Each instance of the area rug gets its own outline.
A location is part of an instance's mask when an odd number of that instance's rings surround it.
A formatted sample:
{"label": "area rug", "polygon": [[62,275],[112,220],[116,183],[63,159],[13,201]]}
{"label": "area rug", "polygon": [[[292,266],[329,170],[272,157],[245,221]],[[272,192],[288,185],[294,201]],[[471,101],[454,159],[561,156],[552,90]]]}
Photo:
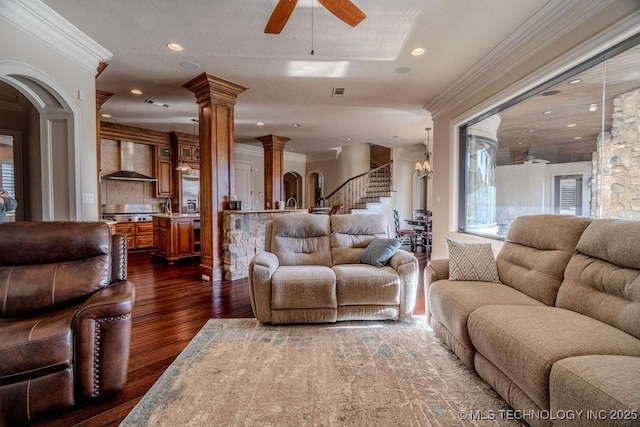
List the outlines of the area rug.
{"label": "area rug", "polygon": [[422,316],[403,322],[343,322],[334,324],[274,326],[261,324],[254,319],[213,319],[208,322],[123,421],[122,426],[446,426],[512,426],[520,423],[498,416],[509,408],[492,389],[439,342]]}

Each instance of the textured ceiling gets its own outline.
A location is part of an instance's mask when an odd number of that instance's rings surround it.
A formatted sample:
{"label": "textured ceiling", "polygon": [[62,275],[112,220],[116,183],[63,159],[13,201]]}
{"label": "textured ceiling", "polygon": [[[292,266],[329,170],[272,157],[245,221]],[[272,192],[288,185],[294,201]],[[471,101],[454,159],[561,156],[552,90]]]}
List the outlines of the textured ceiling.
{"label": "textured ceiling", "polygon": [[[286,148],[304,154],[320,154],[332,147],[364,142],[390,147],[411,147],[425,140],[425,127],[431,126],[430,114],[422,108],[520,26],[544,4],[547,0],[396,0],[355,0],[355,4],[368,15],[356,28],[349,27],[315,2],[300,0],[282,33],[278,35],[263,34],[276,0],[135,0],[84,1],[78,0],[43,0],[47,5],[115,55],[97,81],[97,88],[115,94],[103,105],[102,112],[112,114],[106,121],[162,131],[195,132],[191,119],[197,116],[195,97],[181,85],[204,71],[247,88],[238,98],[235,110],[235,136],[237,142],[259,144],[254,138],[270,134],[291,138]],[[185,49],[176,54],[165,47],[168,42],[180,43]],[[418,46],[426,48],[428,53],[419,57],[410,56],[410,50]],[[334,87],[346,88],[343,97],[331,97]],[[200,69],[189,70],[180,65],[184,62],[199,63]],[[145,103],[145,99],[168,104],[168,108]],[[133,88],[143,90],[143,95],[135,96],[128,91]],[[411,67],[408,73],[395,72],[399,67]]]}

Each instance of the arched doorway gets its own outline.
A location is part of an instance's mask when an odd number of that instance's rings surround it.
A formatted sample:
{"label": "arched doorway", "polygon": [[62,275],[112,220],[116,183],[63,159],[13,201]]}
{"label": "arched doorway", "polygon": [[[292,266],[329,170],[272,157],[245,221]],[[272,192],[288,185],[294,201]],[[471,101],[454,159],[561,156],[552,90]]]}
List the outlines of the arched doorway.
{"label": "arched doorway", "polygon": [[294,172],[285,172],[283,179],[283,196],[287,207],[293,207],[295,204],[295,207],[300,208],[302,207],[302,177],[298,173]]}
{"label": "arched doorway", "polygon": [[74,112],[69,102],[65,101],[62,91],[54,89],[57,85],[31,68],[6,61],[0,64],[0,95],[5,102],[0,107],[0,128],[3,134],[13,136],[13,162],[15,174],[16,196],[19,204],[15,219],[32,221],[65,220],[75,220],[81,217],[80,207],[77,202],[80,189],[80,181],[76,174],[76,166],[79,162],[79,149],[75,142]]}

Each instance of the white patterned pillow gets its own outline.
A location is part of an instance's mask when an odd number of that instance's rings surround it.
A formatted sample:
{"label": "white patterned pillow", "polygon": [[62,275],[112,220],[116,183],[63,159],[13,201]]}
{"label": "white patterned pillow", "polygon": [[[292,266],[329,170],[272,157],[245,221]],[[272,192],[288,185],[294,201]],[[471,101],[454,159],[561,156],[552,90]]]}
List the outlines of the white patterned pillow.
{"label": "white patterned pillow", "polygon": [[456,281],[468,280],[469,281],[482,281],[500,283],[495,258],[490,243],[464,243],[446,238],[449,251],[449,280]]}

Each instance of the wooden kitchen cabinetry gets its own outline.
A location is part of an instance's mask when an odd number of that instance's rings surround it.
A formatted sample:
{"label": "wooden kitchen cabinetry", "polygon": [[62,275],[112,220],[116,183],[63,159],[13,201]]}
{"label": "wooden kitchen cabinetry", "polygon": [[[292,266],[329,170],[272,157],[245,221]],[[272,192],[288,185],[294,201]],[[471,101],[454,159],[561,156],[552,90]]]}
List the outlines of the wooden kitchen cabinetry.
{"label": "wooden kitchen cabinetry", "polygon": [[173,166],[171,148],[167,146],[155,146],[155,165],[156,189],[155,193],[156,197],[173,197],[174,193]]}
{"label": "wooden kitchen cabinetry", "polygon": [[200,231],[200,218],[195,216],[173,215],[155,215],[153,218],[153,239],[154,249],[151,255],[165,259],[170,264],[174,264],[178,259],[198,256],[201,254]]}
{"label": "wooden kitchen cabinetry", "polygon": [[153,222],[132,222],[130,223],[120,223],[115,225],[115,232],[126,234],[127,238],[127,249],[131,250],[140,249],[148,249],[153,248]]}

